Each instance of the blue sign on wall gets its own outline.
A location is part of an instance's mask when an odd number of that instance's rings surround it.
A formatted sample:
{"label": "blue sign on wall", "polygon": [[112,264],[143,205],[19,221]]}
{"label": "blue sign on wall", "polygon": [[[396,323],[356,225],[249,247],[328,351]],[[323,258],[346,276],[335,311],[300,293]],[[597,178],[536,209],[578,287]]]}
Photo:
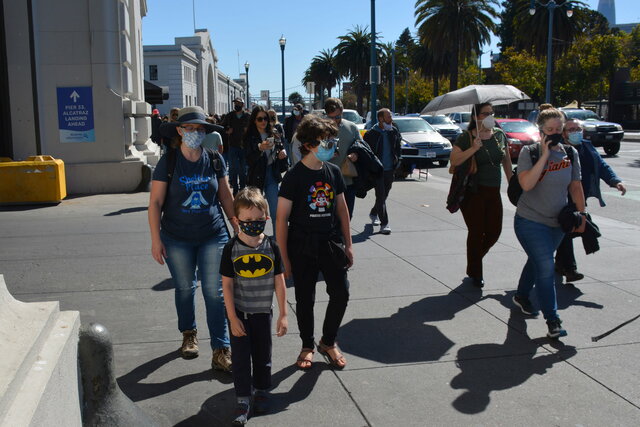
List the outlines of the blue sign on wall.
{"label": "blue sign on wall", "polygon": [[57,87],[57,93],[58,113],[60,140],[61,143],[72,142],[95,142],[94,121],[93,112],[92,87]]}

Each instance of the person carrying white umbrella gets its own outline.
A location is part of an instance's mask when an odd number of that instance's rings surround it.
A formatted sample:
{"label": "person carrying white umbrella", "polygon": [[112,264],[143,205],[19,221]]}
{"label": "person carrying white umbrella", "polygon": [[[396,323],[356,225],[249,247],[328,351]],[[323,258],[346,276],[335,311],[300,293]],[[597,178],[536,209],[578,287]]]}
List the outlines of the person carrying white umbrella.
{"label": "person carrying white umbrella", "polygon": [[451,154],[451,165],[455,167],[467,161],[475,162],[477,170],[474,176],[473,184],[467,187],[460,208],[468,229],[467,242],[467,262],[466,273],[474,285],[481,288],[484,286],[483,266],[483,258],[497,241],[501,233],[502,228],[503,208],[500,193],[502,167],[508,181],[513,173],[511,160],[508,154],[508,144],[506,136],[502,130],[495,127],[493,107],[490,103],[482,103],[474,106],[468,130],[457,138]]}

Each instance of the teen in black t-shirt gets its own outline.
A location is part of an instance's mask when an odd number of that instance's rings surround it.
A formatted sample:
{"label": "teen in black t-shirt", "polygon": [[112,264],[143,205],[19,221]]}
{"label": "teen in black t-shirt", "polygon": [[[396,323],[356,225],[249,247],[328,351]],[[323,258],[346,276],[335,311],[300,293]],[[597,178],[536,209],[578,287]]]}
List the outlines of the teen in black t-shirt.
{"label": "teen in black t-shirt", "polygon": [[344,196],[345,183],[338,167],[328,162],[335,153],[337,129],[333,122],[311,115],[304,118],[297,130],[297,138],[301,143],[300,151],[303,157],[284,177],[280,188],[276,221],[276,236],[280,246],[286,277],[293,276],[296,298],[296,313],[303,346],[296,363],[300,369],[309,369],[312,365],[314,342],[314,318],[313,309],[316,284],[320,270],[326,282],[329,301],[323,325],[323,334],[317,348],[329,361],[332,366],[338,369],[343,369],[347,362],[335,344],[337,332],[343,318],[349,297],[347,270],[353,263],[353,257],[349,215]]}

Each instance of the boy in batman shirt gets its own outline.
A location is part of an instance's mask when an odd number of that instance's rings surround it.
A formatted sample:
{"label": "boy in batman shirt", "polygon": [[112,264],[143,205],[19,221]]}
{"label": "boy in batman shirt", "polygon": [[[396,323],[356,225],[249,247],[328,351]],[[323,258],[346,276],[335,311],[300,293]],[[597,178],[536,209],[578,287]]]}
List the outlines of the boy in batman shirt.
{"label": "boy in batman shirt", "polygon": [[[239,191],[234,201],[234,210],[240,230],[239,234],[227,242],[223,250],[220,269],[225,306],[229,323],[234,385],[237,401],[234,425],[245,425],[252,405],[255,413],[264,413],[268,411],[268,396],[267,391],[271,386],[271,339],[272,299],[275,291],[279,309],[279,315],[276,328],[277,336],[283,336],[287,330],[286,290],[280,252],[277,243],[263,233],[267,218],[268,205],[260,190],[251,186]],[[254,391],[251,404],[252,386]]]}

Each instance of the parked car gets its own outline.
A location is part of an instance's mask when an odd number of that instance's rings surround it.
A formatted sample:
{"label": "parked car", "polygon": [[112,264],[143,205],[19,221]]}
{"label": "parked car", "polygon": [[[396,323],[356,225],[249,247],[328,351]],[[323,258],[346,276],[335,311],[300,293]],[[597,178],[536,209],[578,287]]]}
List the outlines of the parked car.
{"label": "parked car", "polygon": [[460,127],[463,131],[467,129],[469,123],[471,118],[471,113],[469,112],[453,112],[446,115],[452,120],[452,121]]}
{"label": "parked car", "polygon": [[607,155],[614,155],[620,150],[620,143],[624,136],[624,130],[620,124],[604,121],[593,111],[581,108],[560,108],[567,118],[579,120],[582,122],[582,126],[584,130],[584,138],[588,140],[596,147],[602,147]]}
{"label": "parked car", "polygon": [[357,125],[364,125],[364,119],[360,116],[356,110],[348,109],[344,109],[342,115],[343,119],[349,120]]}
{"label": "parked car", "polygon": [[506,134],[509,146],[509,152],[512,160],[516,161],[523,146],[538,142],[541,140],[538,128],[527,120],[523,119],[496,119],[497,126],[503,130]]}
{"label": "parked car", "polygon": [[463,130],[457,125],[448,117],[444,115],[422,115],[421,118],[425,120],[437,131],[443,136],[451,142],[454,143],[458,136],[463,133]]}
{"label": "parked car", "polygon": [[420,117],[394,117],[394,122],[400,131],[402,138],[402,156],[401,165],[396,172],[396,177],[405,178],[416,168],[421,169],[433,167],[436,162],[439,167],[447,167],[452,149],[452,144],[435,130],[432,126]]}

